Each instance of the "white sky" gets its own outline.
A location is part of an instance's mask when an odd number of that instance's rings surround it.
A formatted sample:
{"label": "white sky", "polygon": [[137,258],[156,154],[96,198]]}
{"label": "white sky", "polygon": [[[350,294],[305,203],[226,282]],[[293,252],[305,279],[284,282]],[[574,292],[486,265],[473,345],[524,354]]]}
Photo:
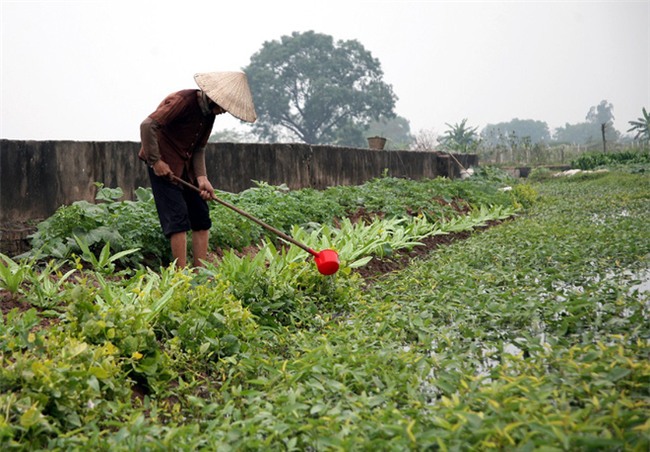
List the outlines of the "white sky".
{"label": "white sky", "polygon": [[[283,35],[311,30],[333,36],[335,40],[357,40],[381,62],[386,80],[399,98],[395,112],[409,120],[413,134],[423,129],[443,133],[447,126],[468,119],[468,125],[480,127],[517,118],[546,121],[551,129],[584,121],[589,108],[605,99],[614,105],[615,127],[623,133],[629,128],[628,121],[640,118],[642,107],[650,108],[650,0],[636,1],[360,1],[236,1],[154,1],[94,0],[72,1],[0,0],[1,50],[0,138],[46,140],[139,141],[139,124],[169,92],[194,86],[193,75],[197,72],[243,69],[265,41],[279,40]],[[244,127],[239,121],[226,115],[217,118],[214,130]]]}

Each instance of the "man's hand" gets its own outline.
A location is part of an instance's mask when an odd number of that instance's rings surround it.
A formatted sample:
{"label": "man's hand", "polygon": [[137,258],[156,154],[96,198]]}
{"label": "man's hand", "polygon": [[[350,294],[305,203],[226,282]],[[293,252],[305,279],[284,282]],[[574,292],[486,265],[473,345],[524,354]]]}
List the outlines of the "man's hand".
{"label": "man's hand", "polygon": [[160,177],[164,177],[171,178],[172,173],[171,169],[167,163],[162,160],[157,160],[152,167],[153,170],[155,175]]}
{"label": "man's hand", "polygon": [[199,189],[201,190],[200,193],[201,198],[207,201],[215,198],[214,188],[206,176],[198,176],[197,179]]}

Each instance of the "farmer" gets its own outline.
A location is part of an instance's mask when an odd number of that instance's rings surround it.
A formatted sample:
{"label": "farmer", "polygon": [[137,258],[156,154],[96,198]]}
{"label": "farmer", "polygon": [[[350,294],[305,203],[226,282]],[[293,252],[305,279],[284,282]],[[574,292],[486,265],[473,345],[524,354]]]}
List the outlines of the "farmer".
{"label": "farmer", "polygon": [[[211,222],[207,201],[214,197],[214,189],[206,174],[205,149],[216,116],[226,112],[246,122],[255,122],[256,115],[252,97],[245,74],[241,72],[213,72],[196,74],[194,78],[200,89],[186,89],[168,95],[157,108],[141,124],[140,129],[142,146],[138,155],[147,165],[154,198],[163,233],[171,242],[172,257],[180,268],[187,266],[187,232],[192,230],[192,254],[194,267],[202,266],[202,261],[206,260]],[[185,188],[172,179],[174,175],[200,188],[200,192]]]}

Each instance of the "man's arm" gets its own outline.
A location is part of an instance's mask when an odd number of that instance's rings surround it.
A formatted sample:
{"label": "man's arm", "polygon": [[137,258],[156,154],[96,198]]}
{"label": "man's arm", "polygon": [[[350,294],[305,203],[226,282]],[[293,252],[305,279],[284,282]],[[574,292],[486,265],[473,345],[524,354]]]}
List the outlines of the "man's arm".
{"label": "man's arm", "polygon": [[140,130],[142,146],[144,157],[148,165],[151,166],[157,176],[168,176],[173,173],[167,163],[162,160],[159,148],[157,132],[161,127],[159,123],[150,117],[148,117],[141,123]]}
{"label": "man's arm", "polygon": [[214,195],[214,189],[207,176],[207,173],[205,161],[205,148],[201,147],[194,152],[192,156],[192,163],[195,175],[197,179],[198,185],[201,191],[201,197],[206,200],[212,199]]}

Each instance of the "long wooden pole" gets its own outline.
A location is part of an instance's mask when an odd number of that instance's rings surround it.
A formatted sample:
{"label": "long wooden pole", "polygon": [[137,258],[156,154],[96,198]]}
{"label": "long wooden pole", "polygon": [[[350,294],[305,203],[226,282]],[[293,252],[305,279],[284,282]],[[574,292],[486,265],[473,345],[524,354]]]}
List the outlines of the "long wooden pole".
{"label": "long wooden pole", "polygon": [[[228,202],[219,198],[214,193],[212,199],[236,212],[275,234],[287,241],[299,247],[316,257],[319,253],[281,231],[254,217],[248,213]],[[180,183],[186,187],[191,189],[200,193],[202,191],[197,187],[174,175],[171,175],[173,180]]]}

